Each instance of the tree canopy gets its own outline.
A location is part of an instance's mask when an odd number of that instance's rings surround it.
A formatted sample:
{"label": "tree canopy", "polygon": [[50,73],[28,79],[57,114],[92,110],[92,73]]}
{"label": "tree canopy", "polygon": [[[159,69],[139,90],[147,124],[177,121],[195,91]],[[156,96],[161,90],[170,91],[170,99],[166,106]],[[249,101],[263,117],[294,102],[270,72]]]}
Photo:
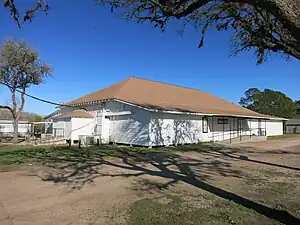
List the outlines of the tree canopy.
{"label": "tree canopy", "polygon": [[[51,74],[51,70],[50,67],[39,59],[39,54],[30,46],[26,42],[22,41],[7,40],[0,48],[0,83],[8,87],[10,91],[11,95],[11,106],[1,106],[0,108],[5,108],[10,110],[12,114],[14,124],[14,139],[17,140],[18,136],[18,122],[25,103],[25,95],[26,89],[33,85],[38,85],[44,82],[45,78]],[[18,98],[18,93],[20,93]]]}
{"label": "tree canopy", "polygon": [[[203,46],[205,34],[210,27],[213,27],[220,31],[229,29],[233,30],[231,54],[236,54],[242,51],[254,50],[257,57],[257,63],[259,64],[264,62],[272,51],[285,56],[300,59],[300,0],[198,0],[93,0],[104,6],[109,6],[112,11],[121,10],[127,19],[133,19],[140,23],[150,22],[156,27],[165,30],[171,19],[181,20],[186,25],[190,24],[195,27],[201,29],[201,34],[199,47]],[[23,16],[20,15],[14,0],[4,0],[4,6],[8,8],[20,27],[21,22],[31,20],[38,11],[48,12],[49,6],[46,0],[37,0],[37,3],[27,10]]]}
{"label": "tree canopy", "polygon": [[256,88],[249,88],[245,93],[245,97],[241,97],[239,104],[247,108],[260,113],[269,115],[274,116],[286,118],[294,118],[297,114],[297,109],[295,103],[293,100],[281,92],[268,89],[261,91]]}
{"label": "tree canopy", "polygon": [[296,111],[296,117],[299,118],[300,118],[300,100],[297,100],[293,103],[295,103]]}

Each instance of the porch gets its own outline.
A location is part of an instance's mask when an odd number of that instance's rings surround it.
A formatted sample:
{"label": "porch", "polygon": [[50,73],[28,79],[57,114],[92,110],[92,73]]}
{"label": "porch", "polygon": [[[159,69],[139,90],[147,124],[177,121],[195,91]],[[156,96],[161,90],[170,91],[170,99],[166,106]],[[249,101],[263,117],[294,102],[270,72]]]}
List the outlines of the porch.
{"label": "porch", "polygon": [[214,142],[225,141],[229,143],[238,142],[249,141],[261,139],[260,137],[266,137],[267,133],[267,119],[249,118],[244,117],[216,116],[211,116],[207,117],[203,117],[203,131],[205,134],[206,128],[205,124],[207,121],[207,127],[208,139]]}

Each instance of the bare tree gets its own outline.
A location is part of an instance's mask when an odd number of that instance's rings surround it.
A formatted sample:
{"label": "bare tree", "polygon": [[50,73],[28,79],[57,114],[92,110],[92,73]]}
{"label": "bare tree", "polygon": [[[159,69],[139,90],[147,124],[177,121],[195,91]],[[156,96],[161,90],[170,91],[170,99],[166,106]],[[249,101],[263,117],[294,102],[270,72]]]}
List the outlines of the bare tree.
{"label": "bare tree", "polygon": [[46,0],[36,0],[32,7],[25,10],[25,11],[24,15],[20,15],[19,11],[15,3],[17,1],[13,0],[4,0],[3,4],[4,6],[4,7],[8,8],[12,17],[20,28],[24,22],[28,21],[32,21],[32,20],[37,12],[42,11],[46,13],[46,15],[49,9],[49,6]]}
{"label": "bare tree", "polygon": [[[19,41],[7,40],[0,48],[0,82],[9,88],[11,95],[11,106],[1,106],[0,108],[6,108],[10,110],[12,114],[13,119],[14,135],[14,141],[18,141],[18,122],[25,103],[25,95],[26,89],[33,85],[38,85],[44,82],[45,78],[51,74],[51,70],[49,66],[43,62],[39,60],[39,54],[31,47],[27,43],[23,41]],[[17,94],[19,89],[19,95]]]}

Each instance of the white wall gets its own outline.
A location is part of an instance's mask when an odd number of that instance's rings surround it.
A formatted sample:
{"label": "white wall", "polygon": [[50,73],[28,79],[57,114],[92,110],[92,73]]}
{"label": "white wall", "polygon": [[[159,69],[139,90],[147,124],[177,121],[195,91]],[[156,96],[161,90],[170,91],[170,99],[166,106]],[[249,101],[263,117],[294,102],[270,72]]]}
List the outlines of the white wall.
{"label": "white wall", "polygon": [[266,130],[267,136],[270,136],[283,135],[283,121],[273,120],[271,120],[266,122],[266,128],[267,126]]}
{"label": "white wall", "polygon": [[[220,141],[232,138],[238,137],[238,135],[250,135],[249,127],[247,120],[242,120],[241,124],[243,129],[239,133],[237,128],[238,118],[218,117],[208,117],[208,132],[204,134],[203,129],[202,116],[190,115],[177,114],[155,113],[151,113],[152,116],[149,128],[150,142],[150,146],[169,145],[177,144],[194,143],[212,141]],[[227,119],[229,123],[225,124],[219,124],[217,119]]]}
{"label": "white wall", "polygon": [[54,119],[53,122],[53,136],[56,137],[63,137],[68,138],[67,134],[65,130],[65,126],[67,126],[64,124],[69,123],[70,125],[70,119]]}
{"label": "white wall", "polygon": [[[105,132],[106,137],[109,132],[109,141],[112,142],[118,143],[135,145],[148,146],[149,142],[149,129],[150,113],[142,109],[132,106],[128,105],[118,102],[107,102],[104,107],[105,107],[104,113],[103,128]],[[111,113],[116,113],[119,112],[131,112],[131,115],[107,116]],[[109,126],[109,129],[106,127]]]}
{"label": "white wall", "polygon": [[[157,113],[151,113],[151,118],[149,126],[149,135],[150,139],[149,146],[156,146],[189,143],[193,143],[211,141],[220,141],[227,140],[231,138],[236,138],[240,136],[250,135],[258,135],[258,128],[262,128],[263,130],[267,127],[267,135],[279,135],[282,131],[282,122],[280,121],[266,123],[262,119],[259,126],[259,120],[255,119],[248,119],[224,117],[208,117],[208,133],[203,133],[202,116],[177,114]],[[228,124],[222,124],[218,123],[218,119],[228,119]],[[238,129],[240,125],[242,129]]]}
{"label": "white wall", "polygon": [[92,135],[94,126],[94,119],[92,118],[72,118],[71,121],[71,132],[70,136],[71,140],[79,140],[79,135]]}
{"label": "white wall", "polygon": [[209,133],[202,133],[202,121],[200,116],[184,115],[179,115],[163,113],[151,113],[151,118],[149,126],[149,145],[151,146],[172,145],[177,144],[192,143],[196,143],[200,141],[208,141]]}
{"label": "white wall", "polygon": [[[228,120],[228,124],[218,124],[217,117],[212,118],[208,116],[208,132],[203,134],[202,125],[202,117],[193,115],[173,114],[148,112],[148,111],[116,101],[107,101],[106,103],[83,106],[95,116],[89,129],[90,134],[100,135],[102,144],[112,142],[127,144],[149,146],[169,145],[185,143],[193,143],[211,141],[220,141],[237,137],[240,135],[250,135],[250,128],[252,135],[258,135],[258,131],[259,125],[258,120],[254,119],[250,120],[245,119],[241,119],[242,131],[238,131],[238,118],[223,117]],[[267,135],[279,135],[283,133],[282,125],[282,121],[272,121],[265,123],[262,119],[260,128],[264,129],[267,125]],[[112,116],[111,113],[130,111],[132,115]],[[82,133],[78,131],[74,136],[75,137]],[[68,108],[63,111],[69,111],[72,109]],[[74,130],[73,125],[71,130]]]}
{"label": "white wall", "polygon": [[64,137],[67,139],[73,138],[71,137],[72,131],[72,125],[71,118],[69,118],[66,122],[65,120],[64,129]]}
{"label": "white wall", "polygon": [[[14,132],[13,123],[12,121],[4,120],[0,120],[0,136],[11,136],[13,133]],[[19,121],[18,126],[18,131],[19,135],[25,135],[29,132],[31,131],[31,124],[29,122],[25,121]]]}

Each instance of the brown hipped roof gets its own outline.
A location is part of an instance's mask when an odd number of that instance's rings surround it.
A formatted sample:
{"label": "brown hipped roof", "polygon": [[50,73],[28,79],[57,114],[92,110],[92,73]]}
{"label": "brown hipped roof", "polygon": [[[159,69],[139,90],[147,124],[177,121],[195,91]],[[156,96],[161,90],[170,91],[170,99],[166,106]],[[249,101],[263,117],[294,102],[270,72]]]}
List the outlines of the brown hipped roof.
{"label": "brown hipped roof", "polygon": [[93,116],[89,113],[86,111],[82,109],[78,109],[80,110],[76,110],[69,112],[65,113],[55,118],[59,119],[72,118],[93,118]]}
{"label": "brown hipped roof", "polygon": [[74,105],[96,101],[115,99],[141,106],[146,108],[173,111],[190,112],[207,114],[230,115],[235,115],[257,117],[270,117],[265,115],[255,112],[232,103],[203,91],[154,81],[133,77],[130,78],[105,88],[79,98],[66,104]]}

